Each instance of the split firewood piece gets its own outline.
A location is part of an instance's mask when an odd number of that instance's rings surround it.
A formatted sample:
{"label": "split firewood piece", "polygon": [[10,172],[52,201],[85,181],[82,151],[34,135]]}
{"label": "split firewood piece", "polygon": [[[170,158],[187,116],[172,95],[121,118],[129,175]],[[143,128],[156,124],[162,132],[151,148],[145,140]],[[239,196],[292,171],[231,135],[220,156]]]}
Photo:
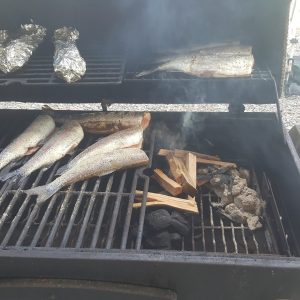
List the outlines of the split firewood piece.
{"label": "split firewood piece", "polygon": [[194,154],[197,158],[201,158],[211,160],[219,161],[221,159],[217,156],[214,156],[200,153],[184,150],[175,149],[175,151],[166,149],[160,149],[158,153],[159,156],[167,156],[168,153],[174,153],[176,157],[184,158],[188,153],[190,153]]}
{"label": "split firewood piece", "polygon": [[154,178],[160,185],[162,187],[173,196],[176,196],[182,193],[183,190],[181,185],[167,176],[162,170],[158,169],[154,169],[154,173],[153,176]]}
{"label": "split firewood piece", "polygon": [[[184,211],[192,213],[199,213],[198,208],[195,201],[187,200],[170,196],[168,196],[161,194],[148,192],[147,195],[147,199],[146,206],[166,206],[175,208]],[[136,191],[136,195],[135,199],[138,201],[142,201],[143,197],[143,191]],[[133,206],[135,208],[140,208],[142,205],[142,203],[134,203]]]}
{"label": "split firewood piece", "polygon": [[[197,156],[192,153],[187,153],[185,159],[185,163],[188,173],[190,176],[191,177],[194,188],[196,189],[197,185]],[[195,197],[188,195],[187,199],[195,201]]]}
{"label": "split firewood piece", "polygon": [[173,153],[168,153],[166,157],[168,161],[170,168],[170,172],[174,178],[176,182],[180,184],[182,187],[184,192],[191,196],[195,196],[197,190],[196,189],[195,184],[190,176],[184,163],[181,159],[176,157]]}
{"label": "split firewood piece", "polygon": [[237,168],[237,165],[234,163],[221,161],[211,160],[201,158],[197,158],[197,163],[207,164],[212,165],[223,167],[232,168]]}

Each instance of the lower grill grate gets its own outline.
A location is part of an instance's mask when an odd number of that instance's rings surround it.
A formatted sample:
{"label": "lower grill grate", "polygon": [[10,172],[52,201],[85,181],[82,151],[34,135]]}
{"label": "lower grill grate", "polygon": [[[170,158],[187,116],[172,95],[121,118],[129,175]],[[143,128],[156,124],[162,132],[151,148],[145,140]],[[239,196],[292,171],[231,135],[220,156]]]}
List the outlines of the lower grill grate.
{"label": "lower grill grate", "polygon": [[[65,158],[62,162],[57,162],[49,169],[36,172],[21,184],[19,189],[14,189],[11,183],[7,182],[0,187],[0,248],[62,248],[119,249],[132,249],[139,250],[143,248],[143,230],[146,210],[144,198],[141,210],[133,210],[134,194],[137,189],[147,192],[149,188],[150,178],[143,174],[143,168],[124,171],[74,184],[67,188],[57,193],[48,201],[40,206],[36,205],[34,197],[28,197],[22,190],[50,182],[53,178],[57,169],[67,161]],[[277,245],[278,239],[267,217],[263,230],[252,232],[246,226],[235,224],[223,218],[211,207],[209,203],[216,200],[214,194],[206,190],[200,190],[198,199],[197,199],[200,210],[199,216],[186,214],[191,227],[190,234],[182,239],[179,247],[173,250],[255,254],[285,254]],[[151,167],[154,150],[154,135],[147,152],[149,156]],[[88,136],[85,140],[82,148],[86,147],[94,141],[94,137]],[[135,234],[130,234],[133,224],[137,230]],[[276,220],[280,222],[280,217]],[[270,201],[274,201],[273,197]]]}

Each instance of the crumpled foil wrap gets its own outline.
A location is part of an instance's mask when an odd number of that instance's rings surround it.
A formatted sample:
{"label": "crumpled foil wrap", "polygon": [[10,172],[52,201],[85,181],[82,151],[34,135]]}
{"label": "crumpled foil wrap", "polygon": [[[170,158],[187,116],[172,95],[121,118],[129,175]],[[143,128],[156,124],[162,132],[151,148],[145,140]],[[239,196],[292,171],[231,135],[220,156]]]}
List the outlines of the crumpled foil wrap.
{"label": "crumpled foil wrap", "polygon": [[86,61],[82,58],[76,45],[76,41],[79,37],[79,31],[72,27],[63,27],[56,30],[55,29],[53,41],[55,46],[54,63],[53,61],[54,70],[57,76],[65,80],[66,82],[71,83],[79,80],[85,74],[86,70]]}
{"label": "crumpled foil wrap", "polygon": [[0,46],[2,49],[5,45],[6,40],[7,42],[8,36],[8,31],[6,30],[0,30]]}
{"label": "crumpled foil wrap", "polygon": [[5,45],[2,46],[2,51],[0,51],[0,70],[5,73],[9,73],[17,70],[21,68],[28,61],[31,56],[33,52],[39,45],[43,40],[46,34],[46,29],[42,26],[34,24],[26,24],[21,26],[19,35],[17,38],[6,41],[8,37],[7,32],[3,33],[4,41]]}
{"label": "crumpled foil wrap", "polygon": [[0,58],[5,48],[5,42],[7,41],[8,37],[8,31],[6,30],[0,30]]}

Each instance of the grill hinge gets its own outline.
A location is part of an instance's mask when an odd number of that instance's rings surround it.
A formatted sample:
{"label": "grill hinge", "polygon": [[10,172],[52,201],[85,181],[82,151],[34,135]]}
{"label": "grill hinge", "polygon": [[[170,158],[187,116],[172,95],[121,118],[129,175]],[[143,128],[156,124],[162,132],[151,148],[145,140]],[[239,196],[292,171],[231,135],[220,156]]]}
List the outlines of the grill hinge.
{"label": "grill hinge", "polygon": [[245,107],[244,104],[243,104],[239,102],[235,103],[229,103],[228,110],[230,113],[235,114],[239,114],[244,112],[245,111]]}
{"label": "grill hinge", "polygon": [[102,99],[101,102],[101,106],[103,111],[106,112],[108,111],[108,107],[113,103],[111,101],[106,99]]}

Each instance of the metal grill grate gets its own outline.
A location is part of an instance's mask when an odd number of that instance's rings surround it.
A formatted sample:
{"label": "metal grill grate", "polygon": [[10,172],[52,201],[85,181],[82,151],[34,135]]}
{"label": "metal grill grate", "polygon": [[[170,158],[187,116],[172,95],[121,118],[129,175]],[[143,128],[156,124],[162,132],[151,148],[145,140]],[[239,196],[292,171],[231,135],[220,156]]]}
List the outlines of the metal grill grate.
{"label": "metal grill grate", "polygon": [[[146,194],[149,188],[150,178],[143,174],[143,168],[119,172],[100,178],[96,178],[77,183],[57,193],[48,201],[40,206],[36,205],[35,198],[26,196],[23,190],[46,183],[52,180],[57,169],[67,161],[67,159],[54,164],[50,169],[36,172],[21,184],[19,189],[14,189],[9,181],[0,186],[0,248],[73,248],[132,249],[139,250],[143,248],[143,230],[146,210],[144,198],[141,210],[133,210],[132,206],[136,189],[144,190]],[[200,190],[197,201],[200,209],[200,216],[186,214],[191,226],[191,230],[188,236],[182,238],[180,247],[173,250],[255,254],[287,254],[279,250],[277,243],[279,238],[274,232],[267,217],[264,229],[253,232],[243,225],[235,224],[221,217],[209,204],[216,196],[206,190]],[[148,152],[151,167],[154,149],[154,137],[153,135]],[[86,147],[94,141],[94,137],[88,136],[82,148]],[[133,226],[137,227],[137,233],[133,235],[130,230]],[[267,201],[274,201],[271,206],[277,205],[272,197]],[[279,214],[275,219],[280,222]]]}
{"label": "metal grill grate", "polygon": [[198,77],[186,74],[182,72],[176,71],[172,71],[164,72],[166,71],[157,72],[141,77],[136,77],[136,74],[144,70],[149,70],[153,69],[156,65],[150,64],[144,63],[146,64],[128,64],[126,72],[126,79],[131,80],[145,81],[149,80],[171,80],[169,81],[176,80],[194,80],[199,81],[216,80],[220,81],[237,80],[272,80],[272,78],[269,70],[256,66],[253,69],[251,75],[247,77],[234,78],[224,78]]}
{"label": "metal grill grate", "polygon": [[[268,69],[257,66],[253,69],[251,76],[245,77],[219,78],[209,78],[192,76],[184,73],[175,71],[171,72],[158,72],[142,77],[135,77],[139,72],[153,68],[152,64],[133,64],[127,63],[124,81],[125,84],[132,89],[128,96],[132,99],[143,97],[144,101],[146,100],[150,102],[159,99],[163,102],[174,101],[181,101],[186,98],[189,104],[192,100],[196,103],[201,102],[223,103],[228,101],[229,98],[231,102],[250,103],[274,103],[277,98],[274,80],[271,73]],[[140,89],[133,89],[136,85]]]}
{"label": "metal grill grate", "polygon": [[[90,85],[113,84],[118,84],[122,83],[125,61],[121,56],[105,55],[84,55],[86,62],[86,73],[81,80],[72,84],[73,85]],[[19,83],[23,85],[62,85],[66,84],[62,79],[57,78],[53,71],[53,61],[52,57],[46,56],[36,56],[31,58],[29,62],[21,69],[15,73],[9,74],[0,74],[0,85],[8,85],[12,83]]]}

